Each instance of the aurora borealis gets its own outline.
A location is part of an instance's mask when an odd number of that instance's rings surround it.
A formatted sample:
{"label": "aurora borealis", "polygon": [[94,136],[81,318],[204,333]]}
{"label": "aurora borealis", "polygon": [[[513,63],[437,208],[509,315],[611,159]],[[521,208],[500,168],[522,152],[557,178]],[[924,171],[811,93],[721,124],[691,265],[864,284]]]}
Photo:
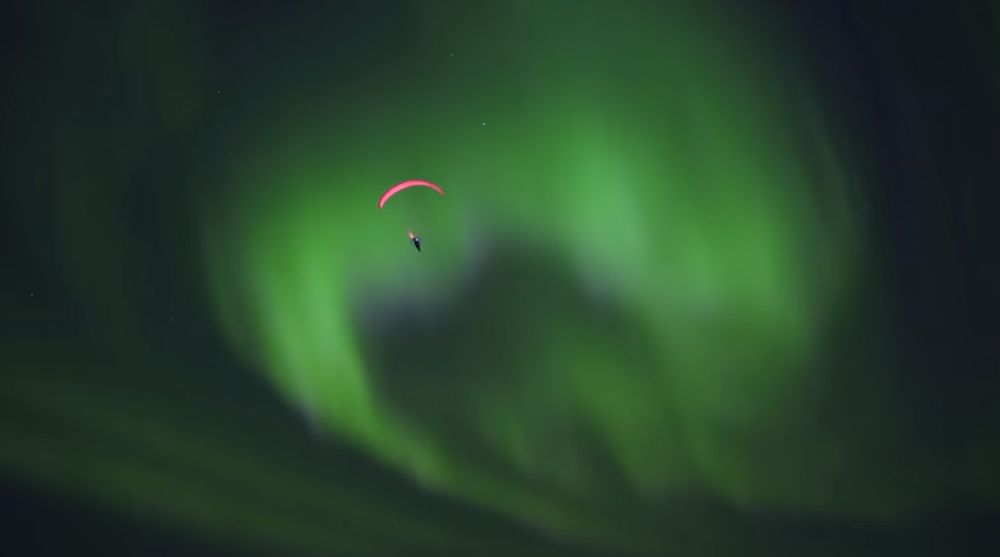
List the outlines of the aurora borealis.
{"label": "aurora borealis", "polygon": [[[0,392],[0,509],[15,526],[15,555],[83,548],[100,554],[311,555],[947,555],[981,550],[1000,503],[1000,432],[996,224],[1000,11],[988,4],[883,6],[674,1],[661,3],[561,2],[224,3],[117,3],[25,7],[8,23],[10,82],[3,105],[4,356]],[[410,177],[432,180],[448,193],[405,191],[379,211],[375,200],[388,185]],[[44,523],[67,533],[66,547],[22,527]],[[407,243],[409,227],[425,242],[420,254]]]}

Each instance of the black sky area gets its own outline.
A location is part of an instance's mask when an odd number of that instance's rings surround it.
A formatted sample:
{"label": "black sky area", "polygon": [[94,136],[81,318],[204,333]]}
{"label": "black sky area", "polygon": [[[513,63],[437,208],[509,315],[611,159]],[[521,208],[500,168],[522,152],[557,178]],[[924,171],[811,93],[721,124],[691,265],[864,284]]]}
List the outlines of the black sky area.
{"label": "black sky area", "polygon": [[[991,433],[1000,436],[1000,252],[996,238],[1000,238],[1000,9],[996,2],[809,1],[765,0],[753,12],[790,21],[814,79],[837,115],[866,177],[864,200],[874,230],[869,246],[880,282],[871,286],[872,302],[886,307],[896,351],[909,361],[890,372],[905,375],[897,396],[906,421],[916,424],[926,451],[950,451]],[[247,552],[206,541],[168,523],[154,524],[72,497],[0,476],[0,555],[177,555],[234,557]],[[979,506],[964,506],[906,525],[882,529],[758,515],[740,525],[746,539],[759,540],[762,547],[780,547],[787,530],[787,547],[812,547],[807,540],[829,540],[829,555],[1000,555],[1000,512],[985,501]],[[51,15],[77,5],[40,2],[11,4],[0,19],[0,53],[6,82],[0,104],[0,164],[10,166],[24,147],[15,131],[27,120],[37,120],[40,129],[57,118],[43,98],[25,107],[25,96],[46,94],[39,84],[60,81],[40,62],[63,40],[47,23]],[[36,253],[37,238],[25,238],[28,230],[43,236],[49,233],[43,227],[31,228],[8,202],[32,184],[12,183],[6,170],[0,188],[0,289],[10,292],[45,292],[45,301],[34,302],[45,319],[3,325],[4,334],[37,329],[41,339],[76,335],[78,309],[51,254]],[[238,81],[252,64],[254,37],[275,32],[303,12],[279,2],[218,3],[205,8],[213,31],[212,44],[227,71],[218,77],[220,89]],[[151,306],[203,324],[174,334],[178,340],[213,337],[196,284],[173,284]],[[244,398],[261,400],[261,415],[273,415],[278,429],[294,423],[260,381],[241,386]],[[356,1],[327,9],[371,15],[373,28],[392,29],[393,12]],[[102,2],[91,13],[91,25],[114,17],[121,4]],[[497,531],[535,542],[544,536],[502,522]],[[544,539],[568,554],[596,555],[589,550]],[[218,348],[206,358],[223,360],[230,354]],[[216,387],[221,391],[229,384],[224,376]],[[488,522],[490,516],[476,517],[476,524]],[[49,172],[38,168],[39,182]]]}
{"label": "black sky area", "polygon": [[[817,2],[800,5],[797,13],[810,42],[817,72],[840,102],[848,129],[865,130],[865,135],[852,138],[868,150],[868,174],[876,177],[865,189],[877,233],[874,250],[887,279],[878,291],[889,306],[898,345],[913,359],[900,369],[911,389],[902,394],[927,436],[946,444],[958,440],[976,423],[990,431],[1000,431],[994,406],[1000,380],[1000,304],[996,282],[1000,269],[996,240],[1000,235],[996,212],[1000,199],[996,161],[1000,148],[1000,68],[995,53],[999,51],[996,6],[984,3],[884,2]],[[920,365],[929,360],[946,365]],[[993,69],[982,74],[974,69]]]}

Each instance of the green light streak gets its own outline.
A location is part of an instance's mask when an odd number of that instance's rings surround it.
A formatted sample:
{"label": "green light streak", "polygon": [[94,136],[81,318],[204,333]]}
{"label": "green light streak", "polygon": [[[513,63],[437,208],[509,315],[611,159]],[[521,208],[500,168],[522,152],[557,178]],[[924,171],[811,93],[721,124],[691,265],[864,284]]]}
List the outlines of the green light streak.
{"label": "green light streak", "polygon": [[[254,64],[244,68],[212,68],[233,37],[216,40],[196,9],[138,7],[121,20],[67,11],[46,32],[65,39],[66,49],[38,56],[54,65],[47,80],[16,97],[46,106],[20,118],[22,141],[40,152],[13,165],[23,236],[71,303],[51,302],[54,314],[40,317],[19,292],[2,294],[48,335],[57,322],[62,338],[24,349],[22,323],[13,326],[0,403],[0,464],[5,474],[262,552],[466,555],[486,545],[499,554],[551,554],[544,535],[615,554],[741,554],[762,539],[753,520],[763,514],[835,524],[894,521],[971,498],[995,502],[997,450],[977,438],[946,454],[927,448],[901,411],[892,342],[869,282],[879,272],[866,248],[869,218],[856,194],[868,164],[858,130],[842,130],[786,39],[724,3],[630,6],[514,2],[488,6],[420,2],[391,22],[319,7],[254,42]],[[189,336],[171,332],[156,285],[207,284],[209,309],[187,299]],[[375,197],[390,183],[415,176],[443,184],[447,196],[408,191],[379,212]],[[255,378],[225,375],[258,372],[300,421],[244,392]],[[188,193],[199,226],[190,240],[181,197]],[[415,254],[404,233],[411,226],[424,238],[425,252]],[[97,352],[76,351],[40,357],[61,342]],[[233,89],[218,90],[208,77],[232,79]],[[235,368],[212,328],[241,360]],[[508,519],[526,528],[489,527]]]}
{"label": "green light streak", "polygon": [[[288,91],[285,102],[311,115],[309,120],[254,120],[226,132],[246,145],[227,170],[231,187],[206,213],[207,255],[214,268],[218,310],[229,335],[291,401],[324,426],[445,492],[575,535],[596,537],[583,513],[568,513],[566,502],[597,499],[602,477],[588,455],[595,440],[609,451],[632,495],[648,499],[695,488],[742,506],[774,505],[817,512],[838,507],[835,492],[819,498],[775,496],[772,484],[753,480],[780,463],[780,454],[761,460],[731,436],[783,428],[808,406],[811,361],[833,304],[855,268],[855,225],[847,207],[815,199],[815,179],[834,192],[849,187],[836,169],[812,164],[815,141],[827,159],[836,157],[822,129],[801,129],[794,93],[775,81],[790,64],[744,37],[691,32],[694,21],[714,29],[719,23],[690,10],[625,14],[609,10],[553,27],[530,24],[555,18],[555,8],[536,8],[528,18],[513,9],[476,30],[482,37],[451,66],[407,72],[393,102],[361,96],[385,76],[377,74],[340,87],[339,99],[352,98],[350,111],[306,91]],[[533,331],[532,351],[513,368],[495,369],[471,358],[469,373],[513,373],[521,387],[496,393],[460,386],[473,403],[453,413],[523,479],[513,481],[454,450],[459,442],[393,405],[372,382],[373,366],[358,350],[361,334],[354,317],[406,300],[428,312],[463,291],[476,264],[475,253],[495,245],[529,246],[569,270],[576,281],[639,321],[652,346],[641,360],[628,355],[628,340],[594,330],[554,306],[485,308],[481,319]],[[445,186],[445,199],[406,191],[379,213],[373,203],[383,187],[410,176],[431,179]],[[439,53],[458,36],[440,25],[414,48]],[[429,249],[416,258],[401,232],[414,225]],[[564,439],[569,431],[536,424],[561,424],[588,432],[590,441]],[[518,495],[521,481],[549,483],[544,491]],[[380,370],[380,374],[421,374],[423,361],[409,369]],[[259,138],[281,137],[279,149]],[[438,341],[459,346],[465,340],[448,337]]]}

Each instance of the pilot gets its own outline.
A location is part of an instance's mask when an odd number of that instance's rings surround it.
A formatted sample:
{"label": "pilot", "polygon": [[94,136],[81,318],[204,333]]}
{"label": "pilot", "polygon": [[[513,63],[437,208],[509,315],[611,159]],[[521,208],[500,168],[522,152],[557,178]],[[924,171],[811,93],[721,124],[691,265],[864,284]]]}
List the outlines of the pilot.
{"label": "pilot", "polygon": [[418,251],[421,251],[421,242],[419,238],[412,231],[408,231],[408,237],[410,238],[411,242]]}

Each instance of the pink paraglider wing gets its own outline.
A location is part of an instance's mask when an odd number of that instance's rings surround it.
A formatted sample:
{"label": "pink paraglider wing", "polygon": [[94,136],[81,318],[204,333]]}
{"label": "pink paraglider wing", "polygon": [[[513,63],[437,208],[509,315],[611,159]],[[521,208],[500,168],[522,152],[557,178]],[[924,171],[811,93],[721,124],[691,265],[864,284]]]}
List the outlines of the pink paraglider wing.
{"label": "pink paraglider wing", "polygon": [[380,197],[378,201],[378,208],[382,208],[388,199],[400,191],[416,186],[428,187],[434,190],[438,193],[443,196],[444,194],[443,190],[438,186],[430,182],[422,180],[407,180],[394,185],[385,191]]}

